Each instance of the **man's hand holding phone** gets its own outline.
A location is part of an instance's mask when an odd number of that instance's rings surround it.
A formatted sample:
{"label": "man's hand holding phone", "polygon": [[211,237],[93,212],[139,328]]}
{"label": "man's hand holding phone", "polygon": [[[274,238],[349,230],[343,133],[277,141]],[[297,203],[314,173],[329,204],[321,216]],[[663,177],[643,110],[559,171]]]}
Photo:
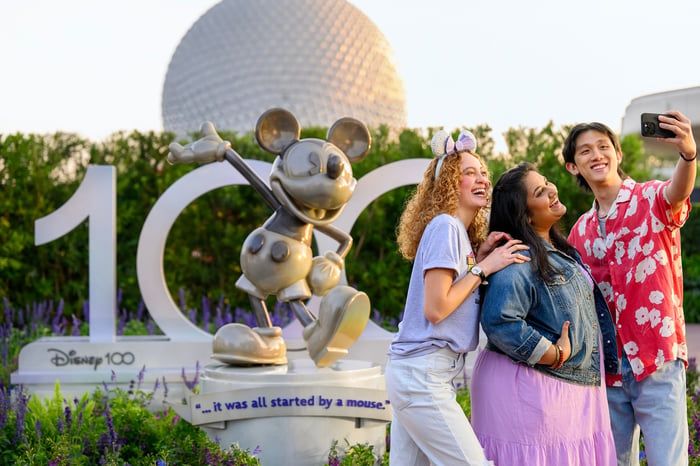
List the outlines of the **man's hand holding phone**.
{"label": "man's hand holding phone", "polygon": [[647,113],[641,113],[641,135],[645,137],[666,138],[672,138],[676,137],[676,133],[669,129],[663,129],[660,125],[667,122],[659,120],[659,116],[662,116],[678,120],[675,116],[669,114]]}
{"label": "man's hand holding phone", "polygon": [[641,134],[645,137],[655,137],[663,141],[675,144],[679,152],[680,157],[687,162],[693,162],[697,155],[697,149],[695,140],[693,135],[691,121],[679,111],[672,110],[662,114],[652,113],[643,113],[641,116]]}

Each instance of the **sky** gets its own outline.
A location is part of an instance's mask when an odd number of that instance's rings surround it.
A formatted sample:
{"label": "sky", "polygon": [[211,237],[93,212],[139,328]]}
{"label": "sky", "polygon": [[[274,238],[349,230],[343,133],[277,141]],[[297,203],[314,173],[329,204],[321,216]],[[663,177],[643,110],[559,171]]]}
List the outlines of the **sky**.
{"label": "sky", "polygon": [[[552,121],[556,126],[594,120],[619,130],[626,108],[634,97],[700,85],[700,38],[696,29],[700,19],[699,0],[589,0],[585,2],[565,0],[349,0],[377,25],[392,46],[406,90],[408,127],[457,127],[489,124],[498,147],[503,148],[501,134],[510,128],[540,128]],[[98,142],[118,130],[162,131],[161,105],[162,89],[171,56],[191,25],[219,0],[0,0],[0,135],[18,132],[33,133],[74,132]]]}

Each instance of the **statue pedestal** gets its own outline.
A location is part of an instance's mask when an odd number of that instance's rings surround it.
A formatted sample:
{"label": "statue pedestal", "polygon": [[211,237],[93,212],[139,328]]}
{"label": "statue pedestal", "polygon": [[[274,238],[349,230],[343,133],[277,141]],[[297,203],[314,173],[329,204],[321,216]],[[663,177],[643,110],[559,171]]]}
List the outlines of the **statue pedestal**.
{"label": "statue pedestal", "polygon": [[320,465],[328,462],[328,454],[335,441],[339,452],[343,452],[348,445],[367,444],[375,446],[373,450],[380,458],[386,449],[386,428],[391,419],[391,411],[385,390],[384,379],[380,364],[355,360],[341,360],[326,368],[317,368],[310,359],[295,359],[282,366],[240,367],[214,364],[206,366],[200,378],[200,395],[190,395],[187,405],[172,406],[183,418],[205,430],[210,438],[218,440],[223,448],[235,444],[256,454],[264,465],[282,464],[292,466]]}

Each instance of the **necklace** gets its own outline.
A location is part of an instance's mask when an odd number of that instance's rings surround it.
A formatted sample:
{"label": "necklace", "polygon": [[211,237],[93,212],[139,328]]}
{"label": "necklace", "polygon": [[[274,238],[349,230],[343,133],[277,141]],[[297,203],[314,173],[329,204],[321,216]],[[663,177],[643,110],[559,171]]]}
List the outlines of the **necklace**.
{"label": "necklace", "polygon": [[601,208],[599,203],[596,208],[596,213],[599,220],[606,220],[610,214],[613,209],[614,206],[611,206],[604,215],[601,212]]}

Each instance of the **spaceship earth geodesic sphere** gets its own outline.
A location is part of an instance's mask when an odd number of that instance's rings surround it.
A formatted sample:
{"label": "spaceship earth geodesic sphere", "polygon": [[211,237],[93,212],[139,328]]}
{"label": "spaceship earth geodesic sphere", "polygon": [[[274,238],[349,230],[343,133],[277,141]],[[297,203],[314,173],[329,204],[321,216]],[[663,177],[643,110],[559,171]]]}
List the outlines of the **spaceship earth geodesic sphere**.
{"label": "spaceship earth geodesic sphere", "polygon": [[344,0],[223,0],[209,10],[196,21],[178,45],[168,68],[163,88],[162,111],[164,129],[182,135],[198,130],[203,121],[212,121],[217,128],[245,132],[253,130],[259,116],[271,107],[282,107],[292,112],[303,127],[312,126],[328,127],[339,118],[346,116],[357,118],[372,127],[384,124],[393,129],[406,126],[405,92],[390,45],[379,29],[358,9]]}

